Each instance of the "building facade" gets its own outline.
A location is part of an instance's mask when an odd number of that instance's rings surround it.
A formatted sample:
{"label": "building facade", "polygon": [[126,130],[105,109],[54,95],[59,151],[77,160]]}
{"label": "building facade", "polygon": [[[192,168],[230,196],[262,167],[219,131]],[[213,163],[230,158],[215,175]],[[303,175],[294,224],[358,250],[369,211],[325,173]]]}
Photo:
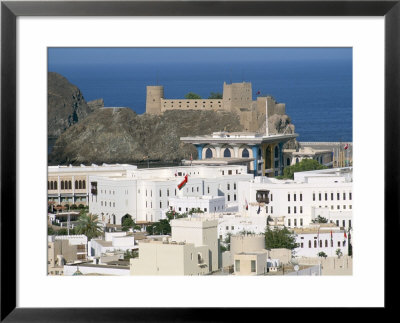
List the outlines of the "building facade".
{"label": "building facade", "polygon": [[248,171],[252,173],[256,176],[266,176],[271,177],[281,175],[285,166],[283,154],[283,147],[286,142],[297,137],[299,134],[268,134],[268,131],[264,134],[247,132],[236,132],[232,133],[224,132],[216,132],[209,136],[182,137],[181,141],[185,143],[190,143],[196,146],[198,153],[198,160],[192,162],[196,164],[208,164],[223,163],[244,164],[248,166]]}
{"label": "building facade", "polygon": [[[245,166],[228,165],[224,166],[206,166],[184,166],[157,168],[139,169],[131,172],[124,177],[106,177],[90,176],[89,212],[97,214],[103,223],[121,224],[124,216],[129,215],[139,224],[146,224],[158,221],[163,218],[166,210],[170,209],[169,198],[175,198],[213,196],[224,197],[227,204],[238,204],[238,181],[248,181],[253,178],[253,174],[248,174]],[[184,181],[186,175],[188,175],[188,182],[179,190],[178,185]]]}
{"label": "building facade", "polygon": [[284,225],[291,228],[308,226],[319,215],[327,215],[332,222],[337,223],[348,228],[352,226],[351,220],[353,200],[352,189],[353,185],[352,180],[352,168],[342,168],[338,169],[329,169],[314,171],[294,173],[294,180],[280,180],[273,178],[261,177],[257,177],[252,181],[239,183],[239,212],[253,216],[259,214],[269,216],[273,219],[277,217],[283,220]]}

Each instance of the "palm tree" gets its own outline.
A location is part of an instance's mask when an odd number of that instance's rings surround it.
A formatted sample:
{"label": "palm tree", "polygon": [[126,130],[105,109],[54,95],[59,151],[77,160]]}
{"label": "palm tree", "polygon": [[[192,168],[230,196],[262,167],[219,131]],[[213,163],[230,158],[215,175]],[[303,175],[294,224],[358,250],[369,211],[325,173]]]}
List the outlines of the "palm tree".
{"label": "palm tree", "polygon": [[76,226],[75,232],[78,234],[82,234],[86,235],[89,241],[93,238],[97,237],[101,235],[102,235],[103,231],[101,224],[99,222],[98,216],[90,213],[84,213],[78,218],[78,222]]}

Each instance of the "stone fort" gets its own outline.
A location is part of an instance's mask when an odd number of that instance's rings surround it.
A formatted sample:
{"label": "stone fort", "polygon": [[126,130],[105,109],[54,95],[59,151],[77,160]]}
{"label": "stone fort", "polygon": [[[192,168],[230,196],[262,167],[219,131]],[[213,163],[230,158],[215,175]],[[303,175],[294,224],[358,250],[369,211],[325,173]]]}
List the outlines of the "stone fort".
{"label": "stone fort", "polygon": [[265,121],[266,104],[268,101],[268,117],[275,114],[280,115],[285,115],[285,104],[276,102],[272,96],[259,96],[253,101],[252,86],[251,82],[234,83],[228,84],[224,81],[222,99],[187,99],[183,98],[171,99],[164,98],[164,86],[147,86],[146,103],[146,113],[159,115],[169,110],[203,110],[224,111],[237,113],[240,119],[240,122],[246,131],[258,131]]}

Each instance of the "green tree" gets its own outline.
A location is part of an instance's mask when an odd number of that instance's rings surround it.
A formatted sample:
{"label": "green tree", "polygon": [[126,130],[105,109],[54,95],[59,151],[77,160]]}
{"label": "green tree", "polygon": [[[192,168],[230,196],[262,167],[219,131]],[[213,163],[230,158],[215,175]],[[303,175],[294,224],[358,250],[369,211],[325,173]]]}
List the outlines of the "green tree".
{"label": "green tree", "polygon": [[79,208],[78,207],[76,204],[72,204],[70,208],[71,210],[75,210]]}
{"label": "green tree", "polygon": [[313,170],[326,169],[327,167],[323,165],[322,165],[317,161],[313,159],[303,159],[302,161],[291,166],[285,167],[283,171],[283,178],[288,179],[293,179],[294,177],[294,173],[297,172],[308,171]]}
{"label": "green tree", "polygon": [[130,227],[131,228],[134,230],[140,230],[140,226],[136,225],[135,221],[134,221],[130,215],[127,218],[125,214],[125,217],[122,223],[122,231],[129,231]]}
{"label": "green tree", "polygon": [[285,248],[293,250],[294,249],[298,247],[298,243],[296,243],[296,235],[294,234],[285,227],[281,229],[277,228],[272,229],[268,226],[265,233],[265,237],[266,247],[267,249],[278,248]]}
{"label": "green tree", "polygon": [[230,243],[232,234],[231,233],[227,233],[226,237],[223,241],[225,249],[226,248],[225,252],[226,250],[229,251],[230,249]]}
{"label": "green tree", "polygon": [[150,234],[159,235],[171,234],[171,227],[168,219],[163,219],[150,225],[146,227],[146,231]]}
{"label": "green tree", "polygon": [[98,216],[90,213],[82,213],[78,219],[78,222],[76,226],[76,230],[75,230],[77,234],[83,234],[87,236],[88,240],[98,237],[102,235],[103,231],[101,224],[99,222]]}
{"label": "green tree", "polygon": [[187,99],[201,99],[201,95],[200,97],[198,94],[191,92],[190,92],[184,96]]}
{"label": "green tree", "polygon": [[319,214],[318,217],[312,220],[312,223],[328,223],[328,219],[325,218],[320,216]]}
{"label": "green tree", "polygon": [[48,235],[55,235],[55,230],[50,226],[48,226]]}
{"label": "green tree", "polygon": [[221,93],[217,92],[211,92],[209,97],[207,98],[210,99],[222,99],[223,97],[223,95]]}
{"label": "green tree", "polygon": [[327,257],[326,253],[321,251],[321,252],[318,253],[318,257],[322,257],[327,258]]}
{"label": "green tree", "polygon": [[134,250],[126,250],[124,254],[124,260],[128,260],[132,258],[137,258],[139,254],[138,251]]}

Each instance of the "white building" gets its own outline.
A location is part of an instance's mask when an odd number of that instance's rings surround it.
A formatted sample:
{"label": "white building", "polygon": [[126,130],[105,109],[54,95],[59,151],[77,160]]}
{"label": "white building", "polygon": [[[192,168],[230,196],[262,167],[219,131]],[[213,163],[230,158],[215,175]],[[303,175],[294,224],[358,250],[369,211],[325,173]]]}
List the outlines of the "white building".
{"label": "white building", "polygon": [[318,253],[323,252],[329,257],[337,257],[336,252],[339,248],[343,256],[348,255],[348,236],[346,232],[343,228],[337,227],[333,224],[317,224],[304,228],[298,228],[293,230],[296,235],[296,242],[300,246],[294,250],[294,256],[298,258],[308,257],[313,258],[318,257]]}
{"label": "white building", "polygon": [[204,196],[194,196],[172,197],[169,200],[169,210],[174,210],[179,213],[184,213],[188,212],[192,210],[199,210],[205,212],[223,212],[225,209],[225,196]]}
{"label": "white building", "polygon": [[101,264],[81,263],[83,264],[74,264],[64,265],[64,276],[77,276],[81,275],[110,276],[127,276],[131,273],[128,265],[124,266]]}
{"label": "white building", "polygon": [[255,216],[258,214],[270,216],[271,218],[278,217],[284,217],[284,225],[291,228],[308,226],[319,214],[327,216],[334,222],[339,221],[340,226],[351,227],[351,219],[353,199],[352,192],[352,168],[341,168],[339,169],[329,169],[295,173],[294,180],[280,180],[273,178],[257,177],[253,180],[246,182],[240,182],[238,194],[239,198],[239,212]]}
{"label": "white building", "polygon": [[220,241],[224,241],[228,235],[235,235],[240,234],[245,232],[249,233],[250,232],[256,234],[265,233],[267,222],[267,215],[256,215],[254,216],[243,214],[236,212],[221,212],[223,213],[212,214],[208,213],[202,214],[195,214],[191,217],[196,217],[213,219],[218,220],[218,237]]}
{"label": "white building", "polygon": [[105,240],[96,239],[92,239],[88,244],[89,256],[96,257],[103,255],[107,253],[111,253],[119,251],[124,252],[130,250],[136,249],[139,247],[135,243],[134,235],[129,234],[128,236],[127,232],[105,232]]}
{"label": "white building", "polygon": [[[226,166],[189,166],[141,169],[131,171],[122,177],[108,177],[90,176],[91,193],[89,199],[89,211],[94,214],[98,214],[100,219],[104,223],[121,224],[123,215],[129,214],[139,225],[158,221],[162,218],[163,211],[169,208],[169,198],[184,197],[221,196],[225,197],[225,203],[231,205],[238,202],[238,181],[249,181],[255,176],[248,174],[246,166],[228,165]],[[184,179],[188,174],[188,182],[179,191],[178,186]]]}

